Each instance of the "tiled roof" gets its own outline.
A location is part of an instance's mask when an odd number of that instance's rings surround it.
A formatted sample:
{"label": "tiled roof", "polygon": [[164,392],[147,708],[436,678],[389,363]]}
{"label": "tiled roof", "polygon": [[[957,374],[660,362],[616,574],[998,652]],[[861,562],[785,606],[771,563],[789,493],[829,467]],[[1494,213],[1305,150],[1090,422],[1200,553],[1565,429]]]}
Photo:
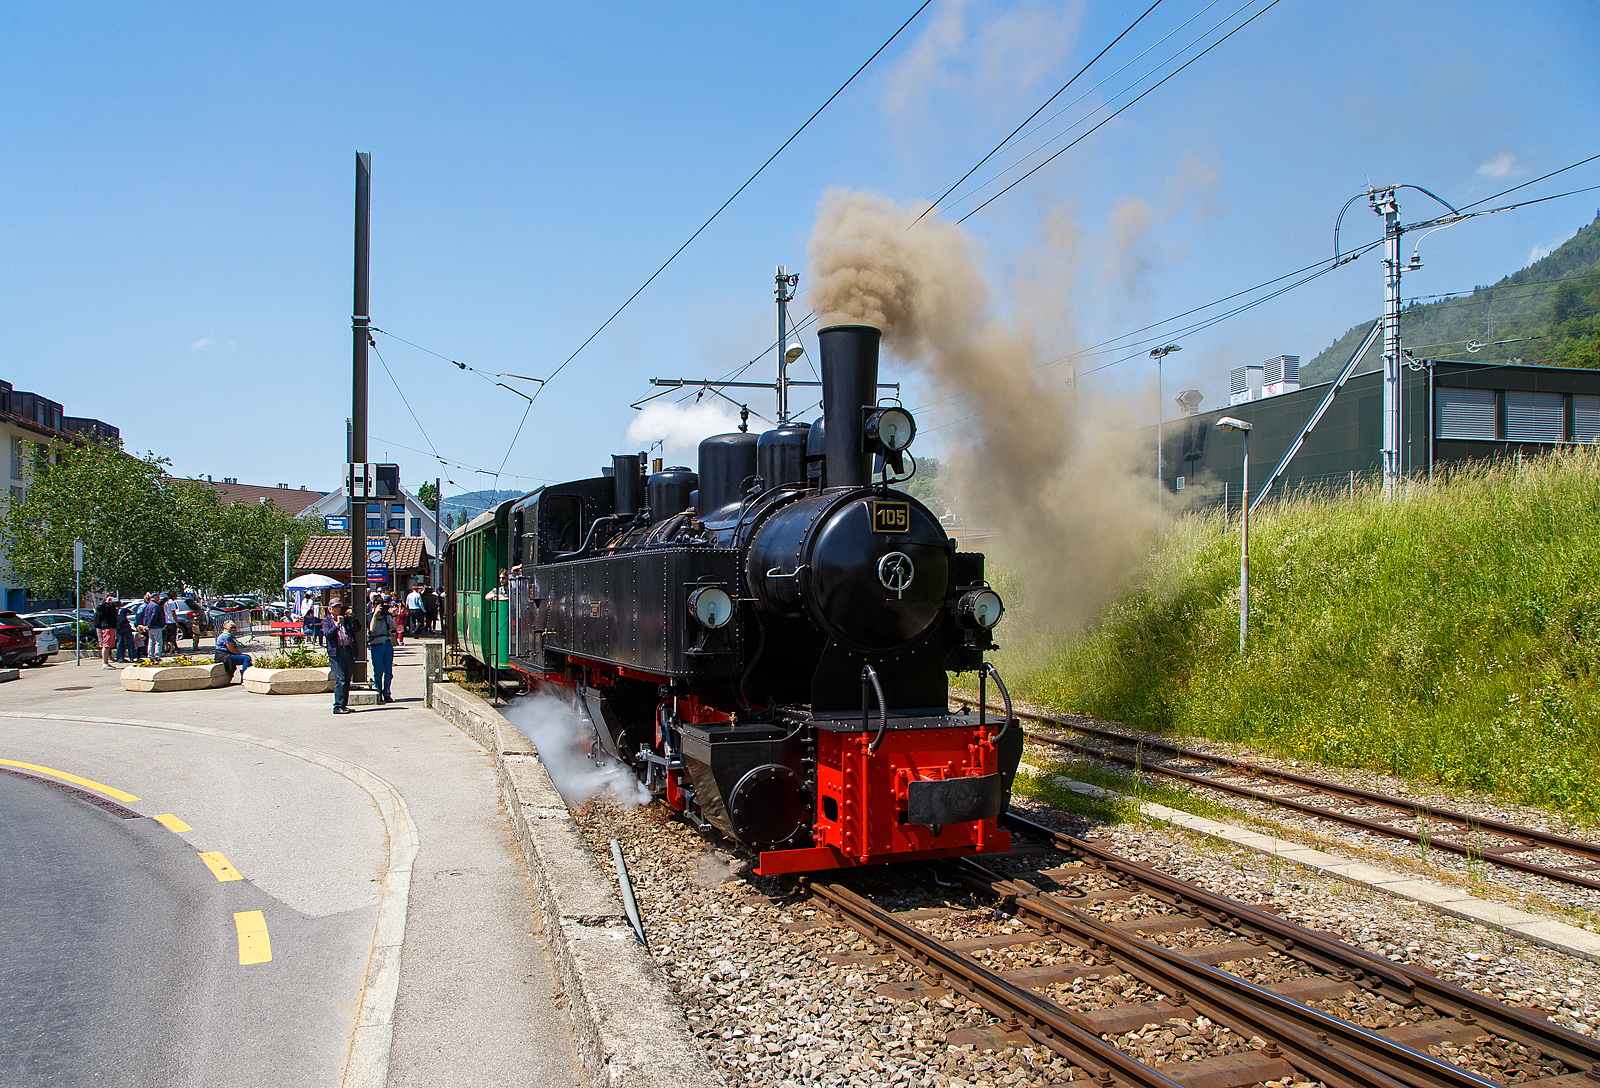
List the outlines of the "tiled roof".
{"label": "tiled roof", "polygon": [[240,503],[254,505],[265,499],[290,515],[298,515],[325,496],[328,493],[301,488],[285,488],[224,482],[204,479],[194,479],[190,481],[210,488],[216,492],[225,506]]}
{"label": "tiled roof", "polygon": [[[349,572],[351,560],[350,538],[345,536],[311,536],[294,565],[295,572]],[[422,537],[388,537],[389,541],[382,553],[383,561],[394,571],[416,571],[424,568],[424,542]]]}

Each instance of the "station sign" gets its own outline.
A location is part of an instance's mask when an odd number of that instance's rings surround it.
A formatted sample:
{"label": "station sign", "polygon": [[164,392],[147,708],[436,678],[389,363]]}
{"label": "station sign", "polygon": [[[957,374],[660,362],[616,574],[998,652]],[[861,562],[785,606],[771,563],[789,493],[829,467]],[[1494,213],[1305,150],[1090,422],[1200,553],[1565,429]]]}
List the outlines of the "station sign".
{"label": "station sign", "polygon": [[387,545],[387,540],[382,537],[369,537],[365,539],[366,550],[370,553],[376,551],[383,551]]}
{"label": "station sign", "polygon": [[325,516],[325,530],[332,532],[344,532],[349,530],[349,520],[348,516]]}

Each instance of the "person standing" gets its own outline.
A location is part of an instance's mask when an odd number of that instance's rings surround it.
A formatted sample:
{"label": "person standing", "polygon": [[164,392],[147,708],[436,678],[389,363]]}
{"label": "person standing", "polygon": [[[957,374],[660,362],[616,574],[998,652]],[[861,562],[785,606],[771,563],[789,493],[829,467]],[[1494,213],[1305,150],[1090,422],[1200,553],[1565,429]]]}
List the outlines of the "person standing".
{"label": "person standing", "polygon": [[163,651],[164,613],[162,600],[147,592],[136,619],[136,629],[146,634],[147,641],[146,656],[153,661],[160,661]]}
{"label": "person standing", "polygon": [[175,590],[169,590],[163,608],[165,644],[176,650],[178,638],[178,612],[180,607]]}
{"label": "person standing", "polygon": [[137,663],[137,653],[133,625],[133,616],[143,604],[125,608],[119,608],[118,616],[116,654],[114,661],[121,663]]}
{"label": "person standing", "polygon": [[350,714],[348,706],[348,688],[353,670],[356,634],[354,617],[347,615],[341,601],[336,599],[329,603],[328,615],[323,622],[323,630],[330,662],[330,671],[335,684],[333,714]]}
{"label": "person standing", "polygon": [[380,596],[368,625],[368,649],[373,671],[373,680],[379,704],[393,702],[391,693],[396,633],[395,622],[391,610],[385,607],[385,602]]}
{"label": "person standing", "polygon": [[415,634],[419,634],[424,630],[425,610],[422,592],[414,585],[406,599],[406,605],[410,630]]}
{"label": "person standing", "polygon": [[439,599],[431,586],[425,586],[422,594],[424,610],[425,628],[429,637],[433,637],[438,614]]}
{"label": "person standing", "polygon": [[92,628],[96,634],[103,669],[114,669],[111,659],[116,639],[118,623],[118,615],[116,606],[108,596],[96,606],[92,621]]}
{"label": "person standing", "polygon": [[386,598],[385,602],[388,606],[393,623],[395,637],[398,644],[403,646],[407,620],[407,610],[403,602],[398,596]]}

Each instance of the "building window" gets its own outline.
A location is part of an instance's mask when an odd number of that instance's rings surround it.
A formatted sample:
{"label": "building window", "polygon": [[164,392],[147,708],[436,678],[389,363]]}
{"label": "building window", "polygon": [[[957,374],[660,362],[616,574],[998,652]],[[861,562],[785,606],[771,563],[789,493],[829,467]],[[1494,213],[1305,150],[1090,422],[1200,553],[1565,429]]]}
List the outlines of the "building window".
{"label": "building window", "polygon": [[1593,442],[1600,441],[1600,395],[1584,394],[1573,394],[1573,440],[1579,442]]}
{"label": "building window", "polygon": [[1462,439],[1495,440],[1497,435],[1495,394],[1493,390],[1466,389],[1445,387],[1436,390],[1437,407],[1437,437],[1444,439]]}
{"label": "building window", "polygon": [[404,515],[405,511],[405,507],[403,503],[392,503],[390,509],[390,513],[393,515]]}
{"label": "building window", "polygon": [[389,523],[389,528],[404,533],[404,518],[394,518]]}
{"label": "building window", "polygon": [[1509,389],[1505,394],[1506,440],[1556,443],[1564,440],[1564,399],[1562,394]]}
{"label": "building window", "polygon": [[21,486],[13,485],[10,488],[11,501],[19,504],[24,501],[24,490]]}
{"label": "building window", "polygon": [[410,535],[414,537],[419,537],[422,535],[421,530],[421,519],[416,517],[410,518]]}
{"label": "building window", "polygon": [[376,533],[381,533],[382,529],[382,525],[381,520],[375,517],[370,517],[367,521],[367,526],[369,534]]}
{"label": "building window", "polygon": [[12,437],[10,445],[10,477],[14,479],[21,479],[23,475],[23,440],[18,437]]}

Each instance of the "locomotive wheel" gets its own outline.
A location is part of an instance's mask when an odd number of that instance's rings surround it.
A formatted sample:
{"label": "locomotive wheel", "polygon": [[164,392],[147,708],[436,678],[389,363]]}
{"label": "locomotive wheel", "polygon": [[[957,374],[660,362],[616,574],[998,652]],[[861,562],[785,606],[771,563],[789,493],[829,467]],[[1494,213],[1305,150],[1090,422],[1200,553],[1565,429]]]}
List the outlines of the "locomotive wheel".
{"label": "locomotive wheel", "polygon": [[739,779],[729,798],[729,814],[740,841],[755,850],[767,850],[790,844],[809,829],[811,813],[801,777],[791,768],[777,764],[765,764],[752,769]]}

